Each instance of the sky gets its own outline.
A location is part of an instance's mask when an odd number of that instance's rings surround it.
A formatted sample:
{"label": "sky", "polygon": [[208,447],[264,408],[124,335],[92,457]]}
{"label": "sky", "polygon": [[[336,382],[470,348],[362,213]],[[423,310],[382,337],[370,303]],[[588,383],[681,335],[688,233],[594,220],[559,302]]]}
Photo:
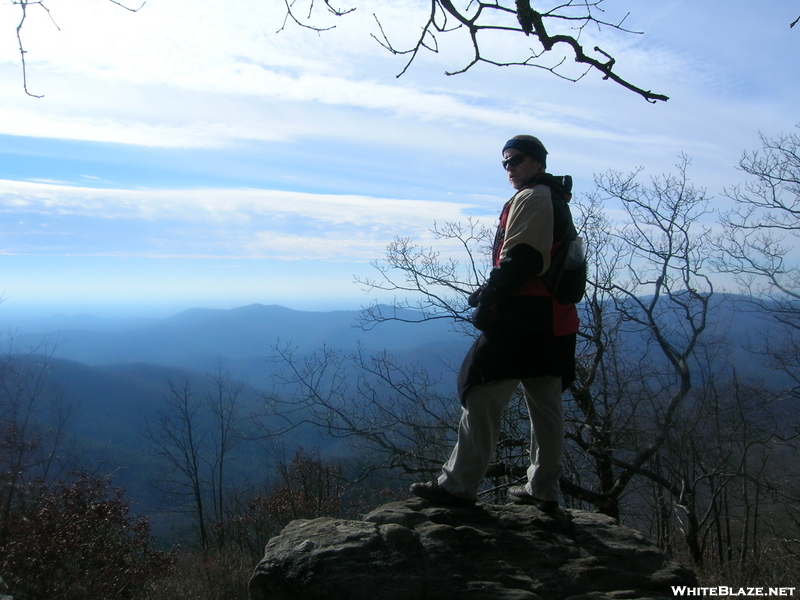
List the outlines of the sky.
{"label": "sky", "polygon": [[[336,27],[319,33],[284,22],[285,6],[281,0],[148,0],[135,14],[108,0],[53,0],[29,7],[22,33],[26,62],[29,95],[25,94],[16,32],[21,8],[7,0],[0,10],[0,314],[92,313],[107,316],[167,315],[191,307],[231,308],[252,303],[277,304],[303,310],[356,309],[377,299],[354,280],[375,274],[372,264],[396,236],[408,236],[424,245],[437,245],[429,229],[436,223],[474,219],[492,226],[511,191],[500,163],[502,144],[515,133],[536,134],[549,149],[548,171],[574,176],[577,196],[592,189],[594,174],[643,167],[645,177],[673,171],[682,152],[692,160],[689,177],[712,196],[716,211],[728,206],[722,190],[744,180],[736,165],[743,152],[760,148],[760,135],[775,136],[800,124],[800,27],[788,28],[800,13],[796,0],[706,2],[604,0],[602,16],[643,34],[586,27],[580,40],[588,50],[597,44],[617,59],[616,72],[640,87],[671,97],[655,105],[592,72],[575,84],[541,69],[479,65],[460,75],[444,75],[467,64],[471,51],[460,31],[441,36],[437,53],[423,51],[399,79],[407,58],[390,54],[375,41],[382,29],[398,48],[413,44],[430,3],[408,0],[340,0],[357,10],[337,20],[315,4],[315,23]],[[520,56],[532,42],[520,33],[486,38],[486,49],[497,57]],[[577,73],[567,60],[563,74]],[[295,3],[304,15],[308,1]]]}

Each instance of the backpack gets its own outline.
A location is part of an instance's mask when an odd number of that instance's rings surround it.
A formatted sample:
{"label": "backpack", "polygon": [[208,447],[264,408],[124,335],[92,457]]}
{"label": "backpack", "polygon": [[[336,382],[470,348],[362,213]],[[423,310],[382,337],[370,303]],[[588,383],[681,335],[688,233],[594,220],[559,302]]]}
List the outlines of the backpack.
{"label": "backpack", "polygon": [[[588,265],[582,237],[578,236],[570,212],[567,235],[564,241],[556,252],[551,257],[551,262],[548,269],[540,278],[556,301],[562,304],[576,304],[582,301],[585,294],[588,276]],[[560,194],[568,204],[572,196],[572,177],[567,175],[555,178],[560,186],[551,186],[552,193]]]}

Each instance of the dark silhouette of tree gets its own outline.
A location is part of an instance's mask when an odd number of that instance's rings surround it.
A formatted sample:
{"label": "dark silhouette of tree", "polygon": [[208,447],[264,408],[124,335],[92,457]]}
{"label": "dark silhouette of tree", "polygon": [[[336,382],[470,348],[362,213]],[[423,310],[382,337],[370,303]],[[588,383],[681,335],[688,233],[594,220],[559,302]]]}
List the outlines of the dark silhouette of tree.
{"label": "dark silhouette of tree", "polygon": [[[545,70],[563,79],[578,81],[593,71],[652,102],[669,100],[667,96],[638,87],[616,72],[616,59],[597,46],[586,50],[579,39],[588,26],[603,29],[611,29],[631,34],[641,34],[624,26],[628,13],[615,21],[606,19],[602,0],[582,1],[568,0],[544,9],[534,9],[528,0],[497,2],[467,2],[454,3],[450,0],[431,0],[429,13],[425,21],[419,25],[409,23],[407,27],[421,30],[417,40],[410,48],[398,48],[388,37],[379,18],[375,16],[379,34],[370,34],[389,53],[410,57],[398,77],[407,70],[422,51],[438,52],[440,40],[445,35],[466,35],[472,49],[472,55],[465,65],[446,74],[451,75],[465,72],[480,63],[502,66],[522,66]],[[292,0],[284,0],[286,11],[282,30],[289,21],[316,32],[328,31],[336,26],[316,25],[318,9],[336,17],[343,17],[355,11],[355,7],[337,8],[328,0],[321,4],[312,0],[302,4]],[[36,98],[43,97],[29,91],[23,29],[30,9],[43,10],[58,30],[55,18],[43,0],[11,0],[20,10],[20,19],[16,28],[25,93]],[[520,57],[511,59],[496,57],[484,44],[484,40],[494,34],[521,36]],[[133,12],[139,11],[144,5],[134,8],[116,0],[108,0],[124,9]],[[570,63],[581,66],[575,73],[569,68]]]}
{"label": "dark silhouette of tree", "polygon": [[[704,191],[691,185],[686,174],[688,159],[682,158],[676,174],[652,178],[648,185],[638,182],[639,170],[626,175],[613,171],[596,177],[597,190],[591,194],[583,219],[591,253],[592,280],[583,306],[578,375],[567,404],[568,441],[576,454],[567,458],[571,467],[562,480],[562,490],[570,497],[587,503],[612,516],[619,517],[622,498],[636,478],[660,477],[650,467],[675,423],[675,415],[692,388],[692,362],[706,325],[713,288],[705,273],[707,260],[701,240],[706,232],[699,223],[708,210]],[[627,217],[620,226],[608,222],[597,207],[618,201]],[[680,489],[680,482],[672,482],[669,489]]]}
{"label": "dark silhouette of tree", "polygon": [[[800,239],[800,135],[795,131],[773,137],[761,136],[762,147],[758,150],[744,153],[738,166],[749,178],[745,183],[728,189],[725,193],[735,205],[721,217],[723,232],[714,243],[719,254],[716,265],[720,271],[732,275],[750,310],[765,316],[772,323],[750,341],[747,349],[762,361],[767,371],[783,378],[773,386],[770,403],[780,407],[783,415],[772,439],[771,449],[778,443],[797,452],[800,435],[800,422],[797,417],[797,403],[800,398],[800,262],[797,257],[797,243]],[[779,487],[786,512],[779,520],[784,526],[775,528],[776,538],[790,553],[798,554],[798,529],[800,522],[795,515],[800,492],[796,487],[789,492],[784,485]],[[787,469],[785,481],[792,480]],[[796,462],[793,457],[787,464]]]}
{"label": "dark silhouette of tree", "polygon": [[[359,318],[359,326],[366,331],[385,321],[418,322],[434,320],[452,321],[455,330],[468,336],[476,335],[470,320],[471,309],[464,298],[482,284],[489,265],[489,254],[494,232],[470,218],[466,223],[448,222],[440,225],[435,223],[430,230],[437,244],[437,248],[420,246],[407,237],[398,237],[387,246],[386,254],[382,261],[374,260],[372,265],[379,276],[355,278],[365,289],[392,292],[396,297],[389,307],[376,303],[364,308]],[[443,258],[445,251],[449,256]],[[463,254],[463,258],[455,258]]]}
{"label": "dark silhouette of tree", "polygon": [[363,453],[370,458],[353,480],[363,480],[376,470],[387,470],[408,474],[428,473],[441,464],[448,454],[455,436],[457,419],[457,405],[448,394],[441,393],[427,371],[419,365],[400,364],[394,357],[385,352],[369,355],[360,348],[351,354],[325,348],[304,356],[297,356],[291,346],[283,345],[276,348],[272,359],[286,368],[275,378],[280,389],[266,398],[269,413],[281,423],[269,433],[273,436],[285,436],[297,429],[309,425],[323,430],[332,437],[346,440],[352,449]]}
{"label": "dark silhouette of tree", "polygon": [[235,453],[245,438],[247,421],[242,412],[244,384],[233,379],[226,370],[221,368],[208,376],[208,385],[200,388],[188,378],[169,382],[170,390],[163,407],[154,418],[148,421],[144,434],[153,456],[161,462],[162,472],[155,484],[166,496],[173,510],[191,515],[195,523],[200,546],[205,552],[213,544],[220,549],[225,544],[225,529],[222,525],[228,518],[228,496],[234,488],[227,469],[236,457]]}
{"label": "dark silhouette of tree", "polygon": [[45,346],[25,354],[18,354],[11,339],[8,352],[0,357],[0,543],[8,537],[12,514],[23,500],[21,491],[33,480],[48,480],[69,468],[72,460],[65,451],[65,440],[70,414],[61,391],[48,378],[51,354]]}
{"label": "dark silhouette of tree", "polygon": [[748,384],[718,365],[705,375],[706,381],[678,411],[679,424],[671,430],[660,455],[651,468],[666,481],[680,482],[680,494],[668,489],[657,479],[651,478],[650,517],[646,520],[662,547],[677,551],[682,540],[695,564],[737,565],[742,571],[762,561],[765,554],[775,552],[763,535],[772,521],[781,519],[777,499],[791,489],[789,482],[797,476],[795,469],[787,468],[781,456],[781,421],[774,397],[762,383]]}
{"label": "dark silhouette of tree", "polygon": [[[407,26],[419,32],[414,43],[407,47],[398,47],[388,36],[378,15],[374,15],[378,33],[369,34],[389,53],[409,57],[398,76],[404,74],[423,51],[439,53],[441,39],[447,36],[464,36],[471,49],[471,55],[464,65],[445,74],[452,75],[463,73],[480,64],[527,67],[543,70],[565,80],[576,82],[594,72],[653,103],[669,100],[668,96],[638,86],[618,73],[617,59],[598,46],[586,49],[581,41],[587,27],[613,30],[634,35],[644,34],[626,27],[629,12],[614,20],[606,17],[605,0],[566,0],[547,7],[534,8],[529,0],[475,1],[430,0],[428,15],[419,23]],[[335,29],[335,25],[321,24],[320,11],[335,17],[344,17],[356,11],[357,7],[337,8],[330,0],[316,1],[284,0],[285,14],[281,31],[291,22],[300,27],[319,33]],[[26,56],[22,33],[29,9],[34,8],[44,11],[58,30],[58,25],[43,0],[11,0],[20,10],[20,19],[16,29],[25,93],[38,99],[44,96],[31,93],[28,88]],[[498,34],[519,43],[514,59],[498,56],[487,41]],[[126,10],[137,13],[144,5],[134,8],[116,0],[107,0]],[[576,72],[569,65],[579,65]],[[789,24],[794,27],[800,18]]]}
{"label": "dark silhouette of tree", "polygon": [[[620,516],[620,502],[635,479],[656,477],[672,490],[681,490],[681,481],[667,481],[651,467],[675,423],[675,416],[692,388],[692,361],[706,327],[709,302],[714,290],[706,274],[705,230],[699,223],[708,210],[705,192],[692,186],[686,174],[688,159],[683,158],[676,173],[640,183],[638,171],[627,175],[612,172],[597,177],[598,188],[578,221],[591,251],[592,279],[582,310],[581,346],[579,376],[568,403],[568,435],[572,452],[561,488],[574,502],[583,502],[613,516]],[[394,469],[409,474],[437,472],[452,446],[460,405],[450,394],[442,394],[413,367],[397,364],[385,356],[356,354],[348,361],[341,353],[328,351],[296,358],[289,348],[277,353],[287,368],[283,382],[289,393],[276,399],[279,413],[296,427],[307,422],[358,443],[375,459],[373,466]],[[388,308],[372,304],[362,314],[362,327],[373,328],[386,321],[449,319],[468,335],[472,335],[466,296],[485,279],[486,267],[481,251],[489,234],[473,225],[448,224],[433,229],[442,242],[455,242],[467,258],[459,260],[401,238],[389,245],[384,262],[376,264],[380,277],[361,282],[368,287],[404,293]],[[487,475],[493,481],[487,494],[517,482],[527,462],[524,409],[517,403],[510,406],[495,461]],[[613,201],[620,203],[627,217],[622,224],[611,224],[599,208]],[[408,308],[418,308],[417,317],[406,317]]]}
{"label": "dark silhouette of tree", "polygon": [[[402,76],[423,51],[438,53],[441,41],[446,36],[465,36],[473,53],[465,65],[445,74],[452,75],[463,73],[480,63],[498,66],[531,67],[547,71],[561,78],[575,82],[593,71],[652,102],[669,100],[667,96],[638,87],[618,74],[616,59],[597,46],[586,50],[580,40],[586,28],[610,29],[630,34],[642,34],[626,27],[627,14],[613,21],[605,17],[604,0],[581,1],[571,0],[553,4],[546,8],[533,8],[529,0],[453,2],[449,0],[431,0],[427,17],[413,28],[420,32],[411,47],[398,48],[385,32],[378,14],[375,18],[379,33],[370,35],[391,54],[407,56],[408,60],[398,76]],[[315,24],[315,9],[320,10],[313,0],[300,4],[286,0],[286,15],[284,26],[290,21],[318,32],[334,28]],[[515,58],[500,57],[495,49],[491,49],[490,38],[503,35],[508,44],[514,44]],[[339,18],[351,13],[357,8],[336,9],[326,0],[324,4],[324,11]],[[580,65],[578,72],[571,72],[569,63]]]}
{"label": "dark silhouette of tree", "polygon": [[270,538],[278,534],[291,521],[297,519],[312,519],[324,516],[338,517],[342,515],[344,495],[348,488],[341,468],[326,462],[321,458],[318,451],[308,451],[299,447],[290,460],[280,460],[276,466],[277,481],[270,489],[251,498],[241,512],[231,520],[232,539],[238,546],[257,558],[262,557],[264,547]]}
{"label": "dark silhouette of tree", "polygon": [[752,308],[769,317],[777,326],[765,333],[760,347],[753,350],[763,353],[771,367],[787,375],[795,383],[794,394],[800,397],[800,289],[800,263],[796,257],[797,243],[800,239],[800,136],[796,131],[773,138],[761,136],[762,146],[760,150],[744,153],[739,164],[739,169],[751,178],[744,184],[730,188],[725,194],[736,204],[721,219],[724,230],[716,245],[720,255],[715,266],[721,271],[731,274]]}
{"label": "dark silhouette of tree", "polygon": [[[29,9],[36,8],[45,12],[55,27],[59,29],[51,11],[48,9],[43,0],[11,0],[11,4],[18,6],[20,10],[20,19],[16,28],[16,34],[20,55],[23,79],[23,88],[26,94],[35,98],[42,98],[44,95],[37,95],[30,92],[28,88],[27,68],[25,56],[27,52],[23,43],[22,31],[27,18]],[[133,12],[137,12],[144,6],[144,2],[137,8],[132,8],[116,0],[107,0],[110,2],[126,10]]]}
{"label": "dark silhouette of tree", "polygon": [[9,534],[0,545],[0,570],[14,597],[36,600],[55,598],[80,598],[84,600],[132,599],[151,580],[167,573],[177,558],[177,551],[166,553],[152,549],[149,524],[146,518],[130,516],[128,502],[119,488],[111,488],[107,479],[78,474],[72,480],[53,484],[38,482],[26,485],[24,491],[25,500],[13,510],[9,526]]}

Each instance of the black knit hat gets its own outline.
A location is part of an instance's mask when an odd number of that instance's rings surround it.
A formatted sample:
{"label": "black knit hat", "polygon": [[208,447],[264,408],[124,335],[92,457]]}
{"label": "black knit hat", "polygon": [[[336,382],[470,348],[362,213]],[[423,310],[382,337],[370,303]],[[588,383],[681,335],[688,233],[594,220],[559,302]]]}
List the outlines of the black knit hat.
{"label": "black knit hat", "polygon": [[503,152],[510,148],[514,148],[536,160],[546,167],[546,159],[548,152],[540,140],[534,136],[528,135],[517,135],[510,139],[503,148]]}

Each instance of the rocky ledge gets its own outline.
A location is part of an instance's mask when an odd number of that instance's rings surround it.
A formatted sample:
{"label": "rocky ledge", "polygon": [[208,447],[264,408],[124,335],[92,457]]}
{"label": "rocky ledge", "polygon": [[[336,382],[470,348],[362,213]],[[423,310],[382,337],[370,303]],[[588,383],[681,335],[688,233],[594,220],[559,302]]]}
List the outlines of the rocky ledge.
{"label": "rocky ledge", "polygon": [[561,510],[548,515],[531,506],[477,504],[474,508],[445,508],[416,499],[381,506],[359,521],[328,518],[293,521],[271,541],[250,582],[250,600],[524,600],[569,600],[636,599],[671,597],[671,585],[697,585],[694,573],[672,561],[640,533],[620,525],[611,517],[583,511]]}

